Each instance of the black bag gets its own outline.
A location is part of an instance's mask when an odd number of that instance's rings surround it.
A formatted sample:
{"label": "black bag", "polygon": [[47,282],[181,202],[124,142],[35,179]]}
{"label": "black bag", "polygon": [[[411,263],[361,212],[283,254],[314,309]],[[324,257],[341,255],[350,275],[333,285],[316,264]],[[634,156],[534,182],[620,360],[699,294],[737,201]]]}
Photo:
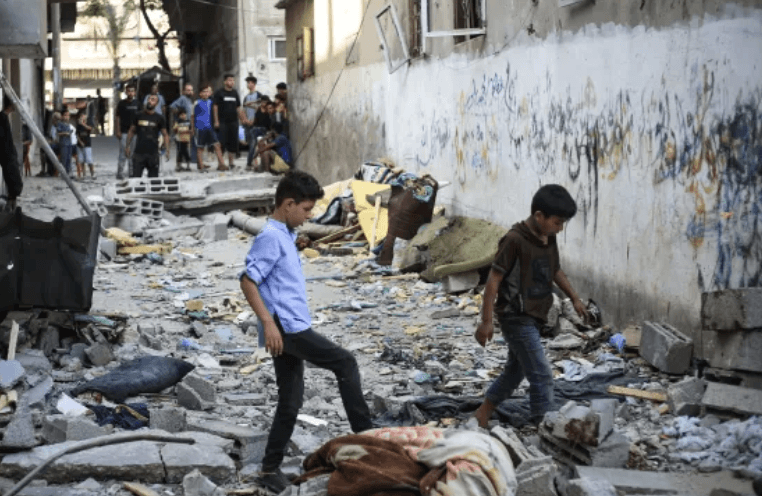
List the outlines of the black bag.
{"label": "black bag", "polygon": [[100,218],[97,214],[67,221],[57,217],[51,222],[42,221],[22,214],[19,208],[16,212],[0,212],[0,312],[20,307],[31,307],[82,312],[89,311],[92,301],[94,268],[97,262],[97,252],[100,229]]}

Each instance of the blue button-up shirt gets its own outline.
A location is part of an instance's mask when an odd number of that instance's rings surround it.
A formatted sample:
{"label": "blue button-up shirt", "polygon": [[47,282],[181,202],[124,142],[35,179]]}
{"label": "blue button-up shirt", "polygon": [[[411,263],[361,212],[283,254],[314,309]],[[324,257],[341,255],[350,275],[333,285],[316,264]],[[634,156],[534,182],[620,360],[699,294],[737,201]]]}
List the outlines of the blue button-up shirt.
{"label": "blue button-up shirt", "polygon": [[297,236],[295,232],[289,230],[285,223],[270,219],[263,229],[256,237],[247,255],[245,273],[258,286],[259,292],[268,310],[273,316],[277,315],[285,333],[297,333],[311,328],[311,318],[307,302],[306,285],[300,258],[295,243]]}

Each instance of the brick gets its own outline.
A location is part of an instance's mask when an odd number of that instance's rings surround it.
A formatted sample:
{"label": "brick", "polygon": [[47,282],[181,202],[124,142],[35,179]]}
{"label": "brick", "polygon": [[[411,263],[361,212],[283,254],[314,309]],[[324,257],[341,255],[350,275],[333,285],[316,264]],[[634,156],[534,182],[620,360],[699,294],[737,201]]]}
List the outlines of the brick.
{"label": "brick", "polygon": [[683,374],[690,366],[693,350],[693,340],[670,325],[645,321],[642,330],[640,349],[640,355],[655,367],[664,372],[674,374]]}
{"label": "brick", "polygon": [[712,367],[762,373],[762,333],[758,330],[741,330],[733,332],[709,330],[702,330],[703,358],[707,360]]}
{"label": "brick", "polygon": [[713,292],[702,293],[702,307],[701,311],[702,327],[707,330],[730,331],[741,329],[762,329],[762,288],[754,288],[729,289]]}
{"label": "brick", "polygon": [[479,283],[479,274],[477,270],[448,275],[443,278],[442,281],[443,288],[446,293],[457,293],[467,291],[477,287]]}
{"label": "brick", "polygon": [[668,402],[671,412],[676,415],[680,415],[699,416],[701,408],[701,401],[706,388],[706,382],[700,378],[691,377],[669,386],[667,390],[668,398]]}
{"label": "brick", "polygon": [[702,399],[702,405],[709,409],[724,411],[729,411],[742,414],[762,415],[762,391],[759,390],[711,382],[707,384],[707,388]]}

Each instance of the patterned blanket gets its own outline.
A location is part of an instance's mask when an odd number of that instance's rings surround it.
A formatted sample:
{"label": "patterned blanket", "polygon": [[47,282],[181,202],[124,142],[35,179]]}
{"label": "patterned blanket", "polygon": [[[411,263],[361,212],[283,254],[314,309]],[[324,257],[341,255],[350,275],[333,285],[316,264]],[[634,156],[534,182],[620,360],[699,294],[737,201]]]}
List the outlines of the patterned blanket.
{"label": "patterned blanket", "polygon": [[445,430],[423,426],[382,428],[332,439],[304,460],[305,473],[301,481],[326,473],[332,473],[328,486],[328,496],[514,496],[517,485],[512,462],[502,443],[488,435],[472,431]]}

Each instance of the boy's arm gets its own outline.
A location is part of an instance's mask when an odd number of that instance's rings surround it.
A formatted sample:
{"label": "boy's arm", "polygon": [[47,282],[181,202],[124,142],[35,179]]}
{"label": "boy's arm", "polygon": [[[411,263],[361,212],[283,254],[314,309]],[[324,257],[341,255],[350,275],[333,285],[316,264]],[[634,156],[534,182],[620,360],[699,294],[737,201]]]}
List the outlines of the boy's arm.
{"label": "boy's arm", "polygon": [[273,356],[279,356],[283,351],[283,343],[282,338],[273,318],[261,297],[256,284],[245,274],[240,278],[240,285],[246,299],[249,304],[263,324],[265,337],[266,350]]}
{"label": "boy's arm", "polygon": [[504,274],[492,268],[490,271],[483,295],[483,301],[481,321],[475,333],[475,337],[481,346],[486,346],[486,343],[492,339],[494,331],[493,318],[494,305],[497,294],[497,291],[504,276]]}
{"label": "boy's arm", "polygon": [[571,300],[575,309],[579,315],[585,319],[589,317],[588,312],[584,304],[580,299],[562,269],[559,269],[554,276],[554,281],[556,284]]}

